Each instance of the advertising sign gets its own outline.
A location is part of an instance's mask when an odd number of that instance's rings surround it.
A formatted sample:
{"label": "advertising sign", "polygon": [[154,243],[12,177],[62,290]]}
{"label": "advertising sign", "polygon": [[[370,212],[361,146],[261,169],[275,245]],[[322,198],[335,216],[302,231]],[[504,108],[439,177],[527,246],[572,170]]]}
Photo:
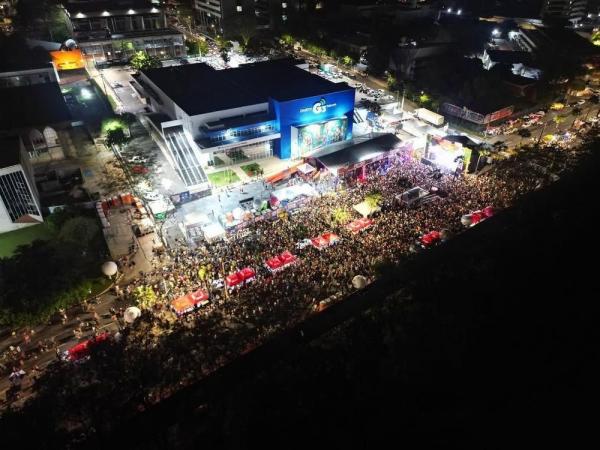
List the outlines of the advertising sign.
{"label": "advertising sign", "polygon": [[85,66],[81,51],[78,48],[73,50],[65,51],[60,50],[58,51],[51,51],[50,54],[52,58],[52,61],[58,71],[79,69],[83,69]]}
{"label": "advertising sign", "polygon": [[344,140],[347,132],[347,118],[339,118],[330,120],[326,122],[307,125],[298,128],[298,138],[297,145],[300,156],[313,151],[319,148]]}

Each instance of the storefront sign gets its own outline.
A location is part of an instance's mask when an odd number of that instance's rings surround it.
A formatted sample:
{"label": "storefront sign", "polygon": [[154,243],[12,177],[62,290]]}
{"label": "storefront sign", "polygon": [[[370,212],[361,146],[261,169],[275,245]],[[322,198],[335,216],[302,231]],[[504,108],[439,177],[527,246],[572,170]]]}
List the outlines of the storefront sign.
{"label": "storefront sign", "polygon": [[300,112],[303,113],[311,111],[315,114],[320,114],[326,112],[328,108],[336,107],[336,103],[327,104],[325,98],[321,98],[318,102],[314,103],[312,107],[307,107],[300,109]]}

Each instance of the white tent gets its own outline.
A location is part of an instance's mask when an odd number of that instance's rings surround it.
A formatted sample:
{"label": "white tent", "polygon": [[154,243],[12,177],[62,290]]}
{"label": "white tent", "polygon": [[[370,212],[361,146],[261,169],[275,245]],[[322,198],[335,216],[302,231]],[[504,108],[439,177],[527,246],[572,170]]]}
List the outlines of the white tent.
{"label": "white tent", "polygon": [[304,163],[297,167],[298,171],[302,173],[304,175],[306,175],[315,171],[316,169],[311,165],[307,163]]}
{"label": "white tent", "polygon": [[271,194],[271,198],[275,198],[279,201],[292,201],[302,195],[307,196],[317,196],[318,194],[316,190],[310,185],[306,183],[302,183],[300,184],[294,185],[273,191]]}
{"label": "white tent", "polygon": [[360,214],[364,217],[367,217],[377,212],[381,211],[381,208],[378,206],[371,206],[368,202],[364,201],[360,203],[353,206],[354,209]]}
{"label": "white tent", "polygon": [[154,200],[147,203],[153,215],[164,213],[174,210],[175,208],[173,204],[170,199],[166,198],[160,198],[162,199]]}
{"label": "white tent", "polygon": [[198,211],[192,211],[184,216],[184,226],[198,225],[198,224],[202,225],[210,223],[210,220],[206,214]]}
{"label": "white tent", "polygon": [[201,228],[205,238],[208,242],[212,242],[216,240],[220,239],[226,236],[226,232],[224,228],[218,223],[212,222],[212,223],[205,225]]}

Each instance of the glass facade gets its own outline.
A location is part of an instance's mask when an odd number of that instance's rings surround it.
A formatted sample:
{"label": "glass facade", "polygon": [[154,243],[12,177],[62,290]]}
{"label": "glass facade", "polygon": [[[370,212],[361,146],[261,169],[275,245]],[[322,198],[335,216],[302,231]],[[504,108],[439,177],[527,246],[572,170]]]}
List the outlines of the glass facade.
{"label": "glass facade", "polygon": [[22,171],[17,171],[11,173],[0,175],[0,196],[9,215],[11,220],[15,222],[23,216],[28,214],[41,216],[40,212],[38,208]]}

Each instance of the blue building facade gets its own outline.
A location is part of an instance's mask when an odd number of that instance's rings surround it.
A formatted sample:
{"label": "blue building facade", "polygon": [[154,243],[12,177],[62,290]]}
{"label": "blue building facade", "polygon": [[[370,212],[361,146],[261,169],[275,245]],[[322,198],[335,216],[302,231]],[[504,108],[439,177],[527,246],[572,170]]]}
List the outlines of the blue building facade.
{"label": "blue building facade", "polygon": [[202,142],[205,147],[212,147],[237,144],[242,147],[246,142],[261,139],[267,139],[271,136],[280,135],[272,143],[273,154],[281,159],[296,159],[331,144],[345,140],[351,139],[355,92],[344,85],[347,89],[337,92],[298,99],[282,101],[273,98],[269,99],[269,113],[252,116],[247,116],[237,121],[233,120],[217,130],[205,130]]}
{"label": "blue building facade", "polygon": [[354,89],[348,89],[339,92],[282,102],[272,100],[269,104],[277,119],[281,136],[275,147],[275,154],[282,159],[297,158],[323,147],[352,137],[352,130],[355,94]]}

